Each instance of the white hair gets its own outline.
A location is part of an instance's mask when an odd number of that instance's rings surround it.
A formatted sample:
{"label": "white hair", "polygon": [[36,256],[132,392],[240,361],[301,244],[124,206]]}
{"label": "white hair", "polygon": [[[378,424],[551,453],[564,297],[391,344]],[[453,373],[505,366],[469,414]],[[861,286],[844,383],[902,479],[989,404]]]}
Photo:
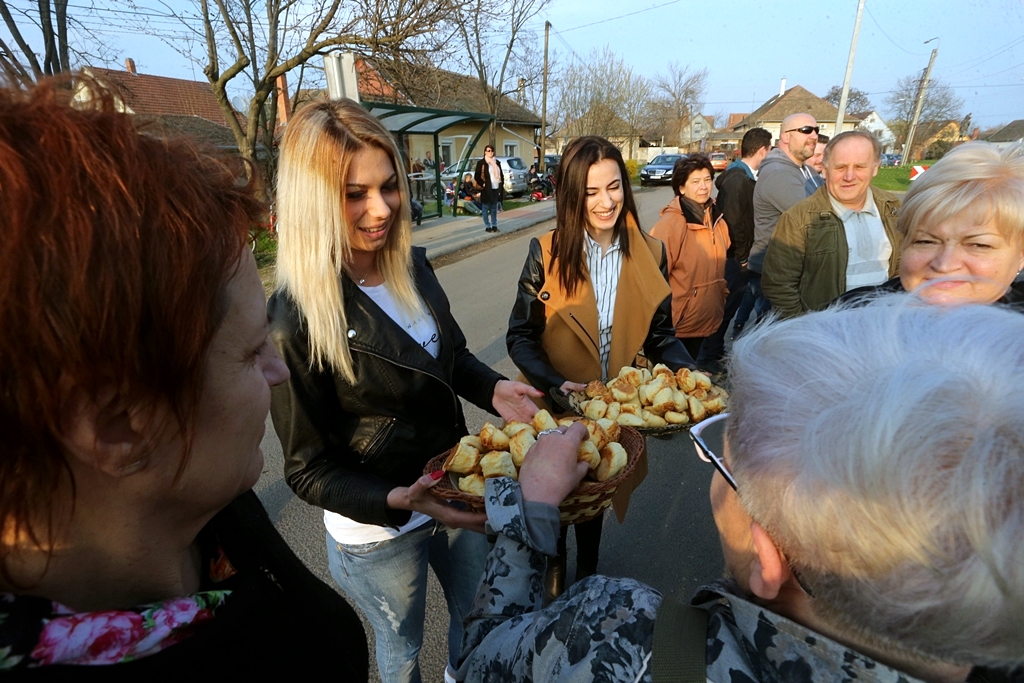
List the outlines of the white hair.
{"label": "white hair", "polygon": [[744,508],[767,530],[814,593],[814,607],[829,623],[852,636],[943,661],[1004,666],[1024,663],[1024,352],[1024,315],[998,306],[973,305],[949,308],[925,304],[911,294],[885,296],[862,308],[835,308],[757,327],[736,344],[731,360],[732,417],[728,426],[731,460]]}

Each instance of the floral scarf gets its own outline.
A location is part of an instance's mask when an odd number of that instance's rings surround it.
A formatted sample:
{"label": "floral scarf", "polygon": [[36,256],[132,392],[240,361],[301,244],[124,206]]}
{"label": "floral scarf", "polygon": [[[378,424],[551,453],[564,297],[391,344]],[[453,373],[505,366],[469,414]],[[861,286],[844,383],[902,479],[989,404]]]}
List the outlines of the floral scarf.
{"label": "floral scarf", "polygon": [[223,584],[216,589],[130,608],[77,613],[62,604],[38,597],[0,593],[0,671],[52,665],[106,665],[129,661],[155,654],[189,637],[199,625],[214,618],[216,610],[223,605],[230,594],[231,578],[238,574],[218,544],[214,553],[208,557],[205,585]]}

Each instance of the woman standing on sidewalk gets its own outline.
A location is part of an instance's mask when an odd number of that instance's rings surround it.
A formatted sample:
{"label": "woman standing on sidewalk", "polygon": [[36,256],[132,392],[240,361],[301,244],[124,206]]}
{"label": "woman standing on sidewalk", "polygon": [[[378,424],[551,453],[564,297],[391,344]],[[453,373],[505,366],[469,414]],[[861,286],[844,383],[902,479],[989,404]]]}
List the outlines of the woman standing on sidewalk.
{"label": "woman standing on sidewalk", "polygon": [[474,181],[480,189],[480,199],[486,232],[498,233],[497,216],[498,207],[503,198],[504,191],[503,174],[500,161],[495,158],[494,147],[488,144],[485,148],[485,157],[478,162],[475,170]]}
{"label": "woman standing on sidewalk", "polygon": [[[641,231],[626,169],[620,151],[602,137],[591,136],[574,139],[565,150],[556,183],[559,188],[555,230],[532,241],[509,322],[507,345],[510,357],[531,385],[542,390],[550,407],[556,407],[555,397],[585,388],[585,382],[614,375],[621,367],[632,365],[641,348],[651,363],[663,363],[674,371],[682,367],[694,368],[694,361],[674,335],[671,322],[671,301],[664,244]],[[576,526],[578,580],[597,571],[602,522],[601,517]],[[555,595],[561,592],[566,558],[566,530],[564,526],[559,543],[559,560],[549,572],[548,590]]]}
{"label": "woman standing on sidewalk", "polygon": [[279,220],[278,288],[268,304],[273,341],[291,371],[290,380],[273,391],[272,416],[284,450],[286,481],[301,499],[324,509],[330,572],[340,587],[364,612],[376,632],[377,664],[384,683],[421,681],[417,660],[423,637],[428,562],[441,582],[449,608],[449,663],[454,664],[461,646],[462,623],[477,587],[487,549],[482,514],[464,512],[438,500],[427,491],[433,480],[421,475],[426,461],[455,444],[467,432],[459,396],[506,419],[530,420],[536,409],[529,399],[540,392],[520,383],[506,380],[471,355],[423,249],[412,247],[407,180],[399,173],[399,154],[388,131],[360,105],[341,100],[309,104],[290,122],[282,144],[278,191]]}

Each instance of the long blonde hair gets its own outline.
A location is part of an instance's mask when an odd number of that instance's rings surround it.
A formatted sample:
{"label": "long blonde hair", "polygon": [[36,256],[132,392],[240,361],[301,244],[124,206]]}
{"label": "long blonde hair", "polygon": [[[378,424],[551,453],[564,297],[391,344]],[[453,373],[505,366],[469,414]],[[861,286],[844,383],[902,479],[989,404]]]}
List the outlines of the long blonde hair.
{"label": "long blonde hair", "polygon": [[368,146],[378,147],[389,156],[397,175],[401,204],[382,249],[376,253],[376,268],[401,308],[413,316],[423,313],[423,305],[413,282],[411,248],[411,215],[408,185],[394,140],[381,123],[361,106],[347,99],[312,103],[300,110],[289,123],[282,141],[276,200],[279,233],[276,284],[290,296],[306,319],[310,351],[310,367],[319,371],[328,365],[350,382],[355,382],[347,334],[348,330],[340,277],[352,276],[347,263],[352,257],[346,214],[345,183],[353,155]]}

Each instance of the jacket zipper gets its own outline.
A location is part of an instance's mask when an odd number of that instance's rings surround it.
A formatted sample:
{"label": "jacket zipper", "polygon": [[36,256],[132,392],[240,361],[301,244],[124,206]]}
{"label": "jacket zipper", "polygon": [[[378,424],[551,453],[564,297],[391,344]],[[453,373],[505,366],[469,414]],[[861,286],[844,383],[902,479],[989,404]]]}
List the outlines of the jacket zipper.
{"label": "jacket zipper", "polygon": [[396,418],[389,418],[388,423],[376,434],[367,447],[360,462],[365,463],[372,459],[377,453],[381,445],[391,433],[396,423]]}
{"label": "jacket zipper", "polygon": [[585,333],[587,337],[598,351],[600,355],[600,346],[595,342],[593,338],[589,333],[587,329],[582,324],[575,316],[571,311],[568,316],[581,328],[581,330]]}

